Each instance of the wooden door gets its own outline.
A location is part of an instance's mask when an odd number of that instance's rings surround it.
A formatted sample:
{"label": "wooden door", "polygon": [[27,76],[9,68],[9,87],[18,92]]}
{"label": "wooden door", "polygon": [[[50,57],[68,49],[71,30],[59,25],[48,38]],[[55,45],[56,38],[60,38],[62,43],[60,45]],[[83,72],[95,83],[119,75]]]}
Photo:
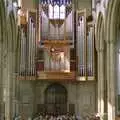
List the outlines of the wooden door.
{"label": "wooden door", "polygon": [[55,84],[57,83],[53,84],[49,86],[48,87],[45,91],[45,97],[46,111],[47,113],[58,114],[65,114],[67,111],[67,91],[65,87],[59,84]]}

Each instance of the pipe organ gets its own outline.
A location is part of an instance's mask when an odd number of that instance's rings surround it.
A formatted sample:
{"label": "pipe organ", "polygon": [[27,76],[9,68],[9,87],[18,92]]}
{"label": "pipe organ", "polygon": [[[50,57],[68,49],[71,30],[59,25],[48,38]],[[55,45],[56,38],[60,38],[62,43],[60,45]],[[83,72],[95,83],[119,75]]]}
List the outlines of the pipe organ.
{"label": "pipe organ", "polygon": [[36,67],[35,63],[36,61],[35,62],[36,58],[35,60],[36,54],[36,29],[35,22],[36,24],[35,15],[36,17],[35,13],[28,12],[28,20],[26,16],[27,21],[26,24],[22,24],[21,22],[21,30],[20,45],[20,62],[19,73],[20,77],[33,76],[35,77],[36,75]]}
{"label": "pipe organ", "polygon": [[70,56],[68,50],[69,52],[69,48],[65,48],[65,47],[61,49],[61,47],[56,47],[58,48],[52,48],[45,50],[45,58],[48,58],[46,59],[45,60],[45,69],[44,67],[45,71],[64,71],[62,72],[68,71],[69,73],[70,69],[70,61],[69,63],[70,59]]}
{"label": "pipe organ", "polygon": [[85,11],[83,15],[79,15],[79,13],[77,13],[77,33],[76,31],[77,35],[77,49],[78,63],[78,72],[80,76],[85,76],[86,74],[86,67],[85,69],[86,63],[86,53],[85,55],[86,51],[86,20]]}
{"label": "pipe organ", "polygon": [[94,47],[94,27],[92,23],[87,23],[86,18],[86,10],[82,10],[84,11],[78,11],[77,14],[77,19],[76,17],[77,23],[77,30],[76,34],[77,38],[77,48],[78,64],[77,63],[78,70],[78,75],[84,77],[94,76],[94,72],[95,62],[94,58],[95,54]]}
{"label": "pipe organ", "polygon": [[[28,77],[28,81],[30,76],[34,76],[34,80],[36,79],[45,80],[67,80],[65,79],[70,80],[76,81],[77,80],[81,81],[84,77],[84,80],[89,80],[89,76],[94,78],[95,74],[95,61],[94,38],[94,26],[92,23],[88,23],[86,19],[87,18],[86,11],[86,10],[77,11],[74,7],[74,4],[72,4],[72,0],[41,0],[39,3],[37,11],[38,12],[33,15],[28,13],[27,27],[26,34],[22,31],[21,44],[21,51],[20,68],[20,72],[23,79],[25,75],[27,79]],[[38,17],[34,17],[34,15],[37,16]]]}
{"label": "pipe organ", "polygon": [[30,16],[28,20],[28,34],[29,32],[28,41],[28,70],[31,75],[35,75],[35,59],[36,51],[35,53],[36,49],[36,44],[35,39],[36,41],[35,28],[35,24],[32,17]]}
{"label": "pipe organ", "polygon": [[39,13],[40,15],[40,40],[38,40],[42,43],[44,43],[45,40],[67,40],[72,41],[73,39],[73,33],[74,27],[72,23],[73,23],[73,14],[74,14],[72,10],[73,6],[72,5],[72,1],[70,0],[45,0],[47,1],[41,0],[40,5],[40,9]]}
{"label": "pipe organ", "polygon": [[90,24],[86,27],[88,27],[87,34],[87,68],[86,66],[87,70],[87,76],[94,76],[95,72],[94,70],[95,70],[94,66],[95,68],[95,55],[94,42],[94,28],[92,24]]}
{"label": "pipe organ", "polygon": [[[21,49],[20,54],[21,52],[20,61],[20,69],[21,75],[23,71],[24,72],[26,71],[26,61],[27,57],[26,59],[27,54],[26,56],[27,51],[26,47],[27,49],[26,44],[27,46],[26,42],[27,44],[27,39],[23,28],[21,31],[21,47],[20,51]],[[23,74],[24,74],[24,73],[23,73]]]}

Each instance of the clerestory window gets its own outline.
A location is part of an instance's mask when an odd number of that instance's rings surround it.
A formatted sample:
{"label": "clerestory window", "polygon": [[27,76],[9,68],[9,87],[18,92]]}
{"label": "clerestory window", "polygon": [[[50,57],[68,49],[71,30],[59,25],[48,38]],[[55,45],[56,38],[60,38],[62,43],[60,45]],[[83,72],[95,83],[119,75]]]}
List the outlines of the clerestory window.
{"label": "clerestory window", "polygon": [[64,5],[60,6],[58,5],[52,6],[50,3],[49,8],[49,19],[65,19],[65,6]]}
{"label": "clerestory window", "polygon": [[42,5],[44,6],[48,6],[47,10],[48,8],[48,18],[51,19],[57,19],[64,20],[66,16],[67,11],[66,8],[66,7],[70,8],[68,6],[72,5],[71,4],[71,0],[41,0]]}
{"label": "clerestory window", "polygon": [[[72,4],[72,0],[40,0],[40,28],[41,34],[40,32],[41,38],[41,40],[63,40],[67,39],[72,40],[73,38],[74,18],[73,20],[74,16],[73,7],[74,5]],[[42,41],[41,44],[42,46]]]}

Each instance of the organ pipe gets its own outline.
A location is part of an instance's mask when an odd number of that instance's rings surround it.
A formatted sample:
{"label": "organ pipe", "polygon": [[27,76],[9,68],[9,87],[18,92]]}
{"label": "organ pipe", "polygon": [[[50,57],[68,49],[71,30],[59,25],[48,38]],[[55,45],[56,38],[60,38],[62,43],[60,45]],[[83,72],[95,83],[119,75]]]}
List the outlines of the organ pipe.
{"label": "organ pipe", "polygon": [[86,54],[85,55],[86,51],[85,53],[86,50],[86,46],[85,48],[86,45],[85,46],[86,43],[85,34],[86,36],[85,27],[86,27],[85,24],[85,16],[83,15],[79,16],[77,16],[77,21],[78,19],[77,25],[78,23],[77,28],[77,49],[78,63],[78,71],[80,75],[81,76],[85,76],[85,72],[86,74],[85,69],[86,65],[85,62],[86,56],[85,58]]}
{"label": "organ pipe", "polygon": [[89,26],[88,24],[88,28],[87,41],[87,54],[88,52],[87,59],[87,73],[89,76],[93,76],[94,74],[94,28],[92,24],[90,24]]}
{"label": "organ pipe", "polygon": [[[23,77],[23,75],[26,76],[35,76],[36,72],[35,65],[36,49],[36,31],[35,24],[32,17],[30,15],[28,19],[27,30],[25,31],[23,27],[22,29],[21,36],[21,40],[20,47],[21,45],[20,51],[21,49],[20,56],[20,68],[19,72],[20,72]],[[30,78],[31,80],[31,77]]]}
{"label": "organ pipe", "polygon": [[87,81],[89,75],[90,76],[94,76],[94,61],[95,63],[94,58],[94,27],[92,23],[87,23],[86,20],[86,16],[85,12],[87,11],[78,11],[77,16],[77,48],[78,64],[78,72],[79,76],[82,76],[86,78]]}

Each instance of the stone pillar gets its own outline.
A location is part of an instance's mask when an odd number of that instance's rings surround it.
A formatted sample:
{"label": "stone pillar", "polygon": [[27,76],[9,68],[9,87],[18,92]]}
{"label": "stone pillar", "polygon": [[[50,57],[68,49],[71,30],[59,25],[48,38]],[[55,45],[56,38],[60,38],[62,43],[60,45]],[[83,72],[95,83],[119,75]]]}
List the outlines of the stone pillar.
{"label": "stone pillar", "polygon": [[108,69],[108,73],[107,77],[108,77],[107,81],[108,89],[108,120],[115,120],[115,61],[114,63],[115,58],[114,45],[114,43],[112,42],[108,42],[107,53],[109,56],[108,57],[108,61],[107,59],[108,63],[107,65]]}
{"label": "stone pillar", "polygon": [[[1,55],[0,60],[0,104],[2,100],[2,44],[0,40],[0,57]],[[1,108],[0,110],[1,112]]]}
{"label": "stone pillar", "polygon": [[13,61],[13,56],[12,52],[7,52],[6,56],[4,61],[5,63],[3,70],[4,87],[3,90],[4,90],[3,92],[3,96],[5,104],[5,120],[11,120],[13,116],[12,117],[13,111],[13,63],[12,59]]}
{"label": "stone pillar", "polygon": [[100,79],[99,81],[100,76],[99,78],[100,74],[99,75],[100,71],[100,55],[99,51],[97,52],[98,58],[98,63],[97,61],[98,69],[98,82],[97,86],[98,90],[98,98],[97,96],[98,100],[98,106],[97,110],[98,108],[97,112],[100,112],[100,98],[99,100],[100,96],[100,87],[99,89]]}
{"label": "stone pillar", "polygon": [[12,96],[12,102],[11,100],[12,104],[12,109],[13,107],[12,112],[12,117],[13,117],[20,112],[17,111],[19,111],[18,108],[18,94],[19,96],[18,91],[19,87],[18,84],[19,84],[17,80],[17,75],[19,74],[15,73],[15,69],[16,65],[15,67],[16,63],[15,65],[16,61],[15,62],[16,58],[15,60],[16,55],[15,57],[15,51],[12,51],[11,56],[11,70],[12,74],[10,75],[12,75],[11,79],[12,93],[11,98]]}
{"label": "stone pillar", "polygon": [[11,98],[12,96],[12,102],[11,100],[12,104],[12,109],[13,107],[12,112],[12,116],[16,116],[14,115],[19,114],[19,81],[17,79],[18,73],[15,73],[15,53],[12,53],[12,59],[11,57],[12,61],[12,64],[11,62],[12,70],[11,68],[12,74],[12,84],[11,82],[12,89],[12,93]]}
{"label": "stone pillar", "polygon": [[[18,91],[16,88],[16,82],[17,82],[16,78],[16,74],[14,73],[13,72],[12,77],[13,82],[12,87],[13,85],[12,90],[12,94],[13,92],[12,97],[12,104],[13,108],[12,112],[12,116],[16,116],[14,115],[18,114],[17,105],[17,96],[16,95]],[[17,85],[17,87],[18,87],[18,86]]]}
{"label": "stone pillar", "polygon": [[3,117],[5,112],[4,110],[5,110],[4,106],[3,95],[3,45],[1,41],[0,42],[0,57],[1,55],[0,60],[0,110],[1,116],[0,117],[4,118]]}
{"label": "stone pillar", "polygon": [[8,60],[9,57],[8,52],[4,61],[5,63],[4,62],[3,75],[3,81],[4,79],[3,86],[3,97],[5,104],[5,120],[10,120],[10,119],[11,114],[10,116],[11,110],[10,102],[11,104],[10,99],[10,76],[9,69],[10,65],[9,67],[9,61],[8,63],[9,59]]}
{"label": "stone pillar", "polygon": [[34,99],[33,102],[33,113],[34,115],[37,111],[36,98],[36,83],[38,82],[34,83],[33,88]]}
{"label": "stone pillar", "polygon": [[98,112],[102,118],[103,114],[104,116],[104,53],[103,49],[99,49],[98,52]]}

